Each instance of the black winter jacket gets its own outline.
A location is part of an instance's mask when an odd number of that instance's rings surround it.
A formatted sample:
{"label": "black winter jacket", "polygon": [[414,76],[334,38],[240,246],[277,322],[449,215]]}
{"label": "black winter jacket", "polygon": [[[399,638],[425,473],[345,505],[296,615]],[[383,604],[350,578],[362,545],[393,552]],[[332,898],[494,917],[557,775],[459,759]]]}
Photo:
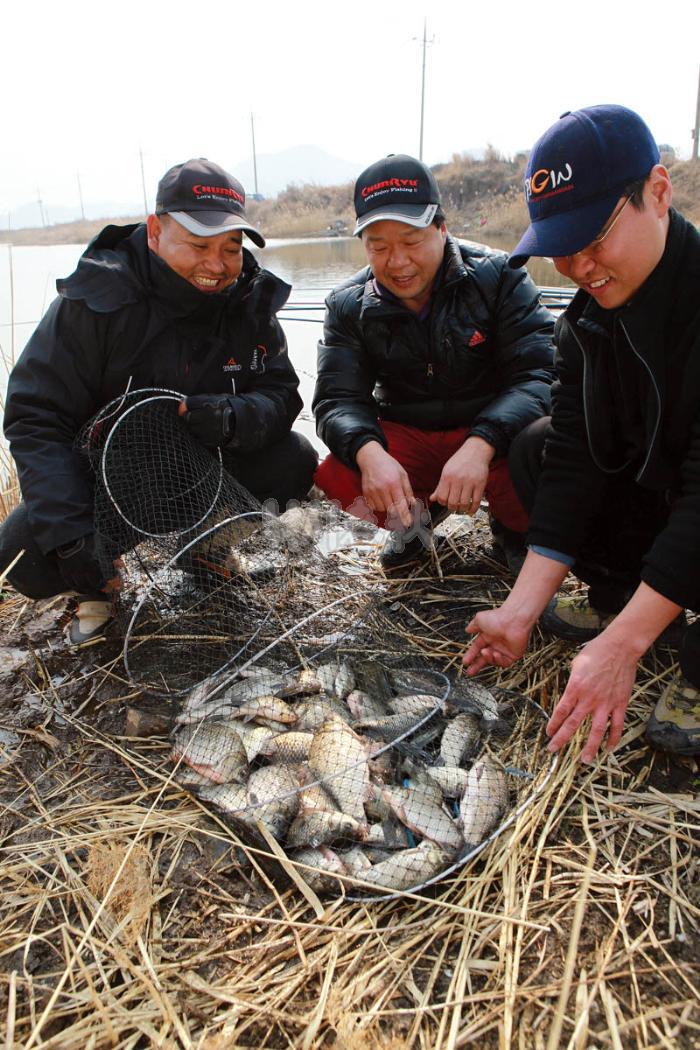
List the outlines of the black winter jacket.
{"label": "black winter jacket", "polygon": [[[602,311],[587,294],[579,291],[557,325],[557,380],[553,388],[552,432],[547,441],[544,464],[528,534],[528,542],[577,556],[592,515],[600,510],[605,481],[617,475],[634,478],[641,487],[666,495],[670,505],[668,520],[645,557],[641,579],[659,593],[685,608],[700,609],[700,233],[680,215],[672,210],[665,252],[659,264],[629,304],[614,312]],[[618,344],[623,369],[620,392],[609,367],[614,338]],[[635,402],[630,407],[621,401],[626,395]]]}
{"label": "black winter jacket", "polygon": [[4,426],[18,473],[33,535],[43,553],[92,531],[92,487],[88,469],[72,445],[80,428],[96,411],[127,388],[160,387],[183,393],[234,393],[235,432],[230,447],[243,452],[266,447],[288,433],[301,407],[298,379],[287,354],[285,336],[274,314],[288,299],[290,287],[260,266],[245,249],[243,270],[236,284],[219,295],[204,295],[148,249],[145,224],[134,226],[107,226],[88,247],[72,276],[57,282],[58,298],[53,302],[22,353],[9,379]]}
{"label": "black winter jacket", "polygon": [[318,434],[340,460],[354,469],[357,450],[374,439],[387,447],[378,419],[395,421],[431,431],[466,425],[494,446],[498,455],[505,454],[512,439],[525,425],[549,411],[549,390],[553,375],[552,317],[539,301],[538,290],[525,271],[508,269],[505,254],[479,245],[461,243],[447,237],[444,260],[433,291],[429,318],[424,322],[402,304],[377,296],[369,266],[339,286],[328,296],[323,340],[318,347],[318,374],[313,404]]}

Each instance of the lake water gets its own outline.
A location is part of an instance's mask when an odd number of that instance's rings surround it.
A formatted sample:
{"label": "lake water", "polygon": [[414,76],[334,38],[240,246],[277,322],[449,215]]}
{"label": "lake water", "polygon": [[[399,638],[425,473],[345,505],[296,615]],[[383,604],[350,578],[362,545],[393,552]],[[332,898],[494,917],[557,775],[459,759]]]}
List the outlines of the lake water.
{"label": "lake water", "polygon": [[[289,344],[289,352],[299,375],[304,406],[301,419],[295,425],[320,448],[310,413],[315,374],[316,346],[321,330],[324,297],[332,287],[364,265],[365,260],[361,242],[355,238],[324,238],[315,240],[269,240],[266,249],[253,252],[263,265],[294,286],[290,301],[280,316]],[[84,248],[83,244],[8,248],[0,244],[0,394],[4,395],[7,373],[21,351],[43,313],[54,297],[56,278],[71,274]],[[542,285],[559,286],[566,283],[547,260],[532,260],[530,271],[534,279]]]}

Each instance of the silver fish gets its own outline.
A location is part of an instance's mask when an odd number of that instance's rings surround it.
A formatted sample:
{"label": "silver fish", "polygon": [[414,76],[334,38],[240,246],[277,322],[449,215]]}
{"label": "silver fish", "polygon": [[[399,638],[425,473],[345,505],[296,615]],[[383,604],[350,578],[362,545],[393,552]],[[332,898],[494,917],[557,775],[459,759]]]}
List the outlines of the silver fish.
{"label": "silver fish", "polygon": [[431,842],[420,842],[417,847],[397,852],[388,859],[376,864],[361,876],[364,881],[391,891],[405,891],[419,886],[442,871],[447,864],[449,859],[445,852]]}
{"label": "silver fish", "polygon": [[335,681],[338,673],[338,664],[334,662],[330,663],[325,663],[320,665],[314,669],[316,677],[320,681],[323,691],[328,694],[334,694]]}
{"label": "silver fish", "polygon": [[490,758],[484,757],[475,763],[469,772],[466,786],[460,804],[459,820],[465,840],[469,845],[474,846],[483,841],[493,830],[506,812],[509,800],[509,793],[506,775]]}
{"label": "silver fish", "polygon": [[357,731],[367,732],[380,737],[383,741],[390,741],[403,734],[408,733],[415,729],[427,712],[422,715],[408,714],[398,714],[388,715],[381,718],[361,720],[353,723],[353,728]]}
{"label": "silver fish", "polygon": [[320,848],[309,848],[300,850],[291,855],[290,859],[306,867],[300,867],[299,873],[312,889],[320,893],[330,893],[338,890],[339,883],[337,878],[332,878],[332,874],[341,875],[347,874],[346,869],[338,854],[323,844]]}
{"label": "silver fish", "polygon": [[282,676],[263,667],[249,669],[235,677],[223,688],[219,688],[225,680],[221,675],[213,675],[201,682],[190,691],[177,720],[179,724],[186,724],[193,721],[199,721],[206,715],[211,715],[215,712],[231,710],[240,704],[260,696],[273,693],[282,683]]}
{"label": "silver fish", "polygon": [[261,767],[251,774],[247,787],[248,806],[254,807],[250,814],[252,821],[261,821],[276,839],[281,840],[297,811],[299,802],[297,791],[299,787],[299,781],[288,767],[280,765]]}
{"label": "silver fish", "polygon": [[324,694],[320,694],[301,701],[293,707],[298,719],[296,725],[299,730],[313,732],[320,728],[322,724],[330,718],[337,717],[346,722],[350,722],[350,717],[344,704],[335,698]]}
{"label": "silver fish", "polygon": [[363,840],[367,833],[365,824],[361,824],[348,815],[338,810],[309,809],[299,811],[288,830],[286,841],[287,845],[292,847],[305,845],[316,847],[326,843],[342,840]]}
{"label": "silver fish", "polygon": [[322,684],[315,671],[308,669],[303,669],[300,673],[285,682],[285,684],[277,690],[276,695],[281,698],[286,699],[306,695],[319,693],[322,689]]}
{"label": "silver fish", "polygon": [[463,761],[475,754],[479,747],[481,737],[480,720],[475,714],[463,712],[451,719],[443,732],[440,745],[440,761],[442,765],[454,767],[461,765]]}
{"label": "silver fish", "polygon": [[314,737],[314,733],[289,731],[277,734],[271,737],[265,747],[265,754],[271,757],[272,761],[292,764],[308,760],[310,748]]}
{"label": "silver fish", "polygon": [[392,713],[397,714],[414,715],[419,718],[431,711],[438,711],[441,705],[439,697],[429,694],[419,693],[397,697],[391,700],[388,705]]}
{"label": "silver fish", "polygon": [[461,798],[465,790],[468,778],[468,771],[462,767],[440,766],[426,766],[425,774],[437,784],[445,797],[450,798]]}
{"label": "silver fish", "polygon": [[210,784],[198,791],[198,798],[211,803],[228,814],[234,814],[244,821],[247,815],[247,807],[248,803],[246,786],[241,784],[226,783],[228,784]]}
{"label": "silver fish", "polygon": [[351,666],[350,661],[346,660],[341,663],[335,679],[334,686],[334,692],[337,697],[342,700],[346,698],[355,688],[356,684],[354,673]]}
{"label": "silver fish", "polygon": [[389,712],[384,704],[369,694],[355,688],[348,694],[345,701],[351,713],[355,719],[375,719],[385,717]]}
{"label": "silver fish", "polygon": [[348,873],[361,879],[364,873],[372,867],[372,863],[364,850],[356,847],[338,853],[338,857]]}
{"label": "silver fish", "polygon": [[240,781],[245,778],[248,766],[245,748],[239,735],[229,725],[219,722],[205,722],[184,727],[175,734],[171,755],[171,759],[189,766],[199,774],[214,782]]}
{"label": "silver fish", "polygon": [[274,722],[284,725],[297,723],[297,716],[293,708],[282,699],[270,694],[266,694],[241,703],[237,710],[238,714],[248,720]]}
{"label": "silver fish", "polygon": [[339,808],[360,823],[366,823],[363,803],[369,797],[371,789],[366,751],[362,742],[349,726],[336,719],[330,719],[314,734],[309,756],[308,763],[311,770],[335,800]]}
{"label": "silver fish", "polygon": [[274,734],[269,728],[249,723],[240,719],[230,718],[227,722],[239,736],[244,746],[248,762],[252,763],[257,756],[265,752],[265,747],[267,743]]}
{"label": "silver fish", "polygon": [[367,834],[366,843],[387,850],[405,849],[410,845],[406,828],[391,819],[377,823],[371,824]]}
{"label": "silver fish", "polygon": [[375,660],[365,660],[353,663],[357,689],[373,697],[381,709],[377,712],[376,717],[389,712],[385,706],[392,697],[393,693],[388,674],[384,667]]}
{"label": "silver fish", "polygon": [[387,802],[400,821],[408,827],[411,831],[451,852],[457,852],[463,845],[462,835],[456,823],[442,805],[435,802],[424,792],[395,787],[383,787],[381,792]]}

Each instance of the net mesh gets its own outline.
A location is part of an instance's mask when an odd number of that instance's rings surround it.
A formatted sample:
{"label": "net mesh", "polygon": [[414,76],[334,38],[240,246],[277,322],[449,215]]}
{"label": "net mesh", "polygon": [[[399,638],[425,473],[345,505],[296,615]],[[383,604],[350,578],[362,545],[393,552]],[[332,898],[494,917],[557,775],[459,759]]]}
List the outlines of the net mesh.
{"label": "net mesh", "polygon": [[473,857],[541,791],[553,768],[542,731],[545,713],[531,701],[490,690],[441,667],[438,654],[422,652],[399,622],[399,605],[386,580],[363,572],[343,554],[372,536],[373,529],[329,505],[292,508],[277,517],[227,474],[220,459],[193,441],[176,413],[181,394],[139,390],[106,407],[82,432],[79,445],[95,473],[95,524],[106,562],[119,555],[124,559],[125,666],[131,681],[173,703],[172,761],[174,778],[213,808],[244,840],[265,849],[273,838],[316,892],[379,899],[427,887]]}

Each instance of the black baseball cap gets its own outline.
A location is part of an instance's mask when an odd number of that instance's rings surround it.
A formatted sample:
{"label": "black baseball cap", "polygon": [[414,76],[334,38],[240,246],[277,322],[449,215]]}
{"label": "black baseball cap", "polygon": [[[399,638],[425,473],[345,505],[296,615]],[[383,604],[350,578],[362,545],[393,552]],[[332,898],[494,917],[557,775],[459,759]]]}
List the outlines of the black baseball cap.
{"label": "black baseball cap", "polygon": [[241,229],[260,249],[266,245],[261,233],[249,223],[244,213],[245,192],[240,182],[218,165],[203,158],[196,158],[174,166],[167,171],[158,184],[155,214],[168,214],[191,233],[201,237],[208,237]]}
{"label": "black baseball cap", "polygon": [[530,256],[558,257],[571,255],[585,248],[600,232],[627,186],[648,174],[659,161],[659,151],[650,129],[637,113],[620,105],[605,104],[565,113],[544,134],[533,147],[525,174],[525,195],[531,223],[509,259],[509,265],[514,268],[522,266]]}
{"label": "black baseball cap", "polygon": [[383,220],[395,220],[420,228],[426,228],[432,223],[441,201],[439,189],[433,174],[427,166],[417,159],[407,155],[391,154],[366,168],[356,181],[354,192],[355,211],[357,219],[354,234],[358,235],[370,224]]}

